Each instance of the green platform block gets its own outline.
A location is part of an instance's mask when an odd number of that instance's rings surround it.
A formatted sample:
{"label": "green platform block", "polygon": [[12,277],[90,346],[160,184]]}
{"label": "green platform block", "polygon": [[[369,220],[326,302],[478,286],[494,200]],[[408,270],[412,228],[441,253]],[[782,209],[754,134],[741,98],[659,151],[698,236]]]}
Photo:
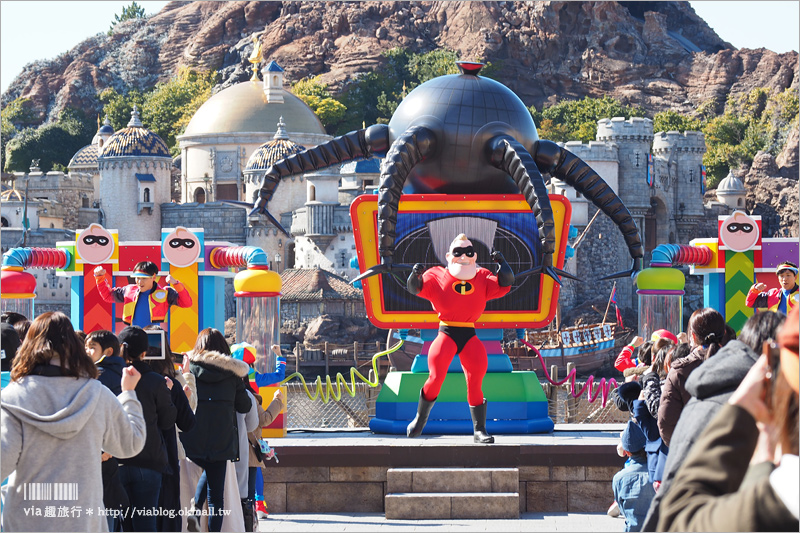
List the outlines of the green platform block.
{"label": "green platform block", "polygon": [[[508,373],[487,373],[484,378],[482,388],[485,398],[490,402],[547,402],[547,398],[535,373],[528,371],[516,371]],[[416,404],[419,398],[419,392],[428,377],[428,373],[396,372],[389,372],[386,377],[378,397],[377,402],[412,402]],[[467,396],[466,381],[462,373],[448,373],[437,399],[438,402],[466,402]]]}

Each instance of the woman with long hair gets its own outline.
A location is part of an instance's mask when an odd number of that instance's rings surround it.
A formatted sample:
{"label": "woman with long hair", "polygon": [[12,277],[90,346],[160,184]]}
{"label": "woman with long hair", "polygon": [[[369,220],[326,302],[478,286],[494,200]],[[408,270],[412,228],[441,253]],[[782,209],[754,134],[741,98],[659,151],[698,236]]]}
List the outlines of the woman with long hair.
{"label": "woman with long hair", "polygon": [[[193,349],[189,354],[190,370],[196,379],[198,402],[195,414],[196,424],[194,428],[180,435],[187,457],[205,471],[206,483],[202,477],[196,488],[194,502],[200,502],[206,489],[209,508],[209,531],[216,532],[221,530],[223,518],[221,513],[224,503],[225,475],[228,461],[247,460],[247,450],[239,450],[239,443],[236,413],[248,413],[252,404],[243,380],[250,370],[247,364],[232,357],[229,347],[222,333],[215,328],[206,328],[200,332]],[[187,526],[190,531],[199,531],[197,509],[193,507],[191,516],[187,517]],[[230,499],[238,503],[237,495]]]}
{"label": "woman with long hair", "polygon": [[689,400],[691,396],[685,386],[686,381],[693,370],[706,360],[714,355],[726,342],[726,325],[724,317],[714,309],[709,307],[696,310],[690,317],[688,328],[691,351],[689,355],[678,361],[674,361],[667,375],[658,411],[658,428],[664,444],[668,446],[684,406]]}
{"label": "woman with long hair", "polygon": [[[3,503],[2,526],[4,531],[107,531],[107,522],[103,514],[103,488],[100,456],[103,451],[120,458],[135,456],[145,444],[145,422],[135,389],[141,375],[133,368],[125,369],[121,381],[121,393],[117,396],[96,379],[97,369],[85,350],[67,316],[58,312],[47,312],[36,318],[16,356],[11,373],[11,382],[2,392],[2,449],[1,478],[9,477],[8,489]],[[55,518],[45,516],[45,507],[63,504],[60,493],[43,491],[44,499],[32,500],[27,492],[31,486],[64,488],[79,495],[82,509],[92,511]],[[30,512],[31,506],[39,508],[39,512]]]}

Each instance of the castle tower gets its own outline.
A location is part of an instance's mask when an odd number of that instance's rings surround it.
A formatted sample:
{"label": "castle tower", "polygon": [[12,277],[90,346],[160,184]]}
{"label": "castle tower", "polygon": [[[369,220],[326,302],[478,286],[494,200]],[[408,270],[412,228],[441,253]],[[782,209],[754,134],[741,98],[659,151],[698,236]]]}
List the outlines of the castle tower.
{"label": "castle tower", "polygon": [[[639,230],[642,243],[646,242],[646,217],[651,208],[651,191],[647,184],[647,160],[653,138],[653,124],[651,119],[635,117],[626,120],[622,116],[609,119],[599,119],[596,137],[597,141],[616,144],[618,152],[618,185],[614,190],[630,212]],[[610,258],[618,267],[608,273],[630,267],[632,260],[622,237],[606,217],[601,216],[602,222],[598,219],[599,227],[593,230],[603,237],[604,244],[596,253],[589,256]],[[617,282],[617,296],[624,305],[636,309],[637,299],[631,283]],[[587,253],[582,248],[581,253]]]}
{"label": "castle tower", "polygon": [[655,172],[655,180],[658,197],[666,203],[670,228],[667,242],[674,244],[686,244],[695,236],[693,232],[704,216],[701,168],[703,155],[706,150],[704,136],[701,132],[691,131],[683,132],[671,131],[656,133],[653,143],[653,152]]}
{"label": "castle tower", "polygon": [[161,203],[170,203],[170,172],[172,161],[168,148],[159,136],[143,127],[137,108],[134,106],[128,126],[110,137],[98,158],[100,177],[99,195],[100,207],[104,213],[105,227],[119,230],[119,240],[161,240]]}
{"label": "castle tower", "polygon": [[283,103],[283,76],[284,70],[273,60],[262,69],[264,91],[268,103]]}

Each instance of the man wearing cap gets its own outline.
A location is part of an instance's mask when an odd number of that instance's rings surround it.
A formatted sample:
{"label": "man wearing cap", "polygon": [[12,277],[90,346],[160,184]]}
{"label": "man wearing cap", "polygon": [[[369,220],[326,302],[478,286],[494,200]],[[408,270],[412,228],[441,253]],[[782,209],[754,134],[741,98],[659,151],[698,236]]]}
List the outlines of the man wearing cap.
{"label": "man wearing cap", "polygon": [[[193,304],[191,296],[183,285],[167,274],[165,282],[170,286],[162,288],[156,284],[156,277],[158,273],[158,268],[153,262],[145,261],[136,264],[132,275],[135,279],[136,283],[120,287],[112,288],[103,267],[99,265],[94,271],[95,280],[101,298],[108,303],[123,303],[122,319],[125,324],[137,326],[142,328],[165,321],[171,304],[185,309]],[[142,294],[146,298],[139,298]]]}
{"label": "man wearing cap", "polygon": [[614,498],[626,520],[625,531],[639,531],[655,493],[649,478],[645,448],[646,438],[640,427],[631,419],[622,434],[618,450],[620,456],[630,458],[622,469],[614,475],[612,482]]}
{"label": "man wearing cap", "polygon": [[780,264],[776,269],[776,273],[780,287],[767,290],[766,283],[755,283],[749,291],[746,298],[746,306],[753,308],[765,308],[769,310],[789,314],[800,302],[800,294],[797,283],[798,269],[797,265],[788,261]]}

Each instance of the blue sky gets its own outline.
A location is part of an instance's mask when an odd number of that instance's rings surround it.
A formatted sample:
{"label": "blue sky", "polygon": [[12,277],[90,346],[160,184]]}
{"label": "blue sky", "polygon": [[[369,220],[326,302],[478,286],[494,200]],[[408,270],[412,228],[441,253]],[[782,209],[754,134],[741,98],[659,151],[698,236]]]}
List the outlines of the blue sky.
{"label": "blue sky", "polygon": [[[0,83],[3,92],[26,64],[39,59],[52,59],[94,34],[107,31],[113,18],[131,1],[39,1],[1,0],[0,5]],[[724,39],[738,48],[766,48],[780,53],[798,49],[800,38],[800,3],[795,0],[779,1],[707,1],[691,2],[697,13]],[[169,2],[163,1],[136,0],[148,14],[157,13]]]}

